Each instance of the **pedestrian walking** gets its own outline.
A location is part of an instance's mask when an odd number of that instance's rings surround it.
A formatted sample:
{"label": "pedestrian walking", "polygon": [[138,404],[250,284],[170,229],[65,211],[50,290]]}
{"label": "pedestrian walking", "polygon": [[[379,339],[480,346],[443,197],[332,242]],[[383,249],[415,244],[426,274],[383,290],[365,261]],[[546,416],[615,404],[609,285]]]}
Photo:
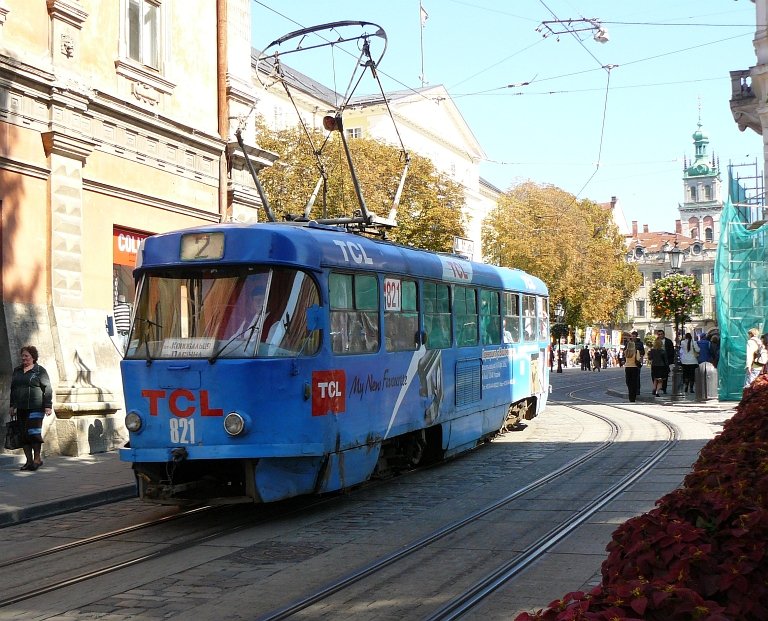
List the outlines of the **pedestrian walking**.
{"label": "pedestrian walking", "polygon": [[700,338],[697,342],[699,349],[698,360],[699,364],[707,362],[712,362],[711,344],[706,334],[702,334]]}
{"label": "pedestrian walking", "polygon": [[599,348],[595,347],[592,353],[592,362],[593,366],[592,371],[600,371],[602,366],[601,361],[601,356]]}
{"label": "pedestrian walking", "polygon": [[[672,365],[675,364],[675,346],[672,340],[666,336],[663,329],[656,330],[656,336],[663,339],[665,352],[667,359],[668,365]],[[667,393],[669,373],[669,368],[667,373],[663,380],[661,390],[663,394]]]}
{"label": "pedestrian walking", "polygon": [[686,333],[680,345],[680,362],[682,366],[684,391],[686,393],[694,393],[695,372],[698,365],[698,359],[699,349],[698,345],[692,338],[691,333]]}
{"label": "pedestrian walking", "polygon": [[718,333],[714,333],[709,336],[710,348],[712,359],[712,363],[716,368],[719,362],[720,342],[720,338]]}
{"label": "pedestrian walking", "polygon": [[745,369],[744,389],[748,387],[760,373],[766,363],[768,363],[768,349],[764,346],[762,341],[759,336],[760,332],[758,328],[754,327],[748,330],[748,338],[746,346]]}
{"label": "pedestrian walking", "polygon": [[43,418],[52,413],[53,392],[47,371],[37,363],[38,352],[35,346],[27,345],[20,349],[21,364],[13,370],[10,393],[10,414],[20,420],[23,428],[22,447],[27,461],[20,470],[35,471],[43,465],[41,454]]}
{"label": "pedestrian walking", "polygon": [[580,352],[579,357],[581,365],[581,370],[584,371],[584,370],[588,371],[590,370],[591,360],[589,349],[585,344]]}
{"label": "pedestrian walking", "polygon": [[635,402],[639,391],[640,379],[641,358],[634,339],[629,339],[626,344],[625,349],[625,363],[624,367],[625,373],[625,379],[628,390],[628,398],[630,402]]}
{"label": "pedestrian walking", "polygon": [[668,377],[669,371],[669,365],[664,345],[663,338],[657,337],[652,348],[649,352],[649,356],[651,371],[651,377],[653,385],[653,393],[654,397],[660,397],[664,380]]}

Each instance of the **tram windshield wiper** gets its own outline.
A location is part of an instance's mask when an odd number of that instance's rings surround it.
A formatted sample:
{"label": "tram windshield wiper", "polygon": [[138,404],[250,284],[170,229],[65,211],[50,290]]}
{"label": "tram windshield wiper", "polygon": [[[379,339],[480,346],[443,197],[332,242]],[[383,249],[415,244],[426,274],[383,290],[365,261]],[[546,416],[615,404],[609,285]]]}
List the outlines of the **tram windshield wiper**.
{"label": "tram windshield wiper", "polygon": [[[147,334],[142,331],[141,334],[142,338],[141,343],[142,341],[144,345],[146,350],[146,358],[147,366],[151,365],[153,361],[149,347],[149,339]],[[142,322],[147,324],[152,327],[162,329],[162,325],[147,318],[137,316],[134,319],[134,324],[138,322]]]}
{"label": "tram windshield wiper", "polygon": [[243,347],[244,352],[246,350],[255,333],[260,334],[260,327],[263,311],[261,311],[252,324],[240,332],[235,334],[226,341],[219,349],[214,352],[208,360],[210,364],[213,364],[224,351],[237,339],[243,336],[245,333],[250,332],[250,333]]}

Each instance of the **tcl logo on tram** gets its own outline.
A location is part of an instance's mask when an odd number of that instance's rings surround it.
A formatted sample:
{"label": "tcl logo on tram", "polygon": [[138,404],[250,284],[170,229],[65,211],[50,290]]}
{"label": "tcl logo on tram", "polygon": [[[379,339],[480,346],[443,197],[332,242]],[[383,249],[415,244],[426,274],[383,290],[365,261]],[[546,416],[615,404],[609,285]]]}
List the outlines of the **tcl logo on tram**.
{"label": "tcl logo on tram", "polygon": [[344,371],[340,370],[330,370],[326,371],[316,371],[312,373],[312,416],[319,416],[342,413],[346,410],[345,398],[346,390],[346,379]]}
{"label": "tcl logo on tram", "polygon": [[194,391],[186,389],[176,389],[170,392],[160,389],[146,389],[141,391],[141,395],[149,401],[149,412],[151,416],[157,416],[159,404],[167,401],[167,406],[171,414],[180,418],[187,418],[198,412],[200,416],[209,417],[218,417],[223,416],[223,408],[211,408],[209,404],[209,395],[207,390]]}

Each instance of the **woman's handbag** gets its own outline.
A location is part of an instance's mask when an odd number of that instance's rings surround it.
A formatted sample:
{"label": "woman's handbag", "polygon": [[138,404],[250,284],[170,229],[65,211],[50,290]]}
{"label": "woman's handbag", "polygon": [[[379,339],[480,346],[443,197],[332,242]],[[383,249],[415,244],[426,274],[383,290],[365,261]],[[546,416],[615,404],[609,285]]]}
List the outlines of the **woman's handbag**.
{"label": "woman's handbag", "polygon": [[15,450],[22,447],[22,440],[23,428],[20,420],[16,419],[11,419],[6,424],[6,431],[4,447],[9,450]]}

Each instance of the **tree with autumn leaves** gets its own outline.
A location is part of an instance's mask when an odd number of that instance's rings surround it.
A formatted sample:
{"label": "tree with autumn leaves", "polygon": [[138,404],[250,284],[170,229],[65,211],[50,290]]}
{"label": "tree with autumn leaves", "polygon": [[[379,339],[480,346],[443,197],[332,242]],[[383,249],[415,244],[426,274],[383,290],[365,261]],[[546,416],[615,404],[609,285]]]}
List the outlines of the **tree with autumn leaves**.
{"label": "tree with autumn leaves", "polygon": [[[483,255],[486,261],[498,265],[522,269],[542,279],[549,287],[551,299],[562,303],[566,310],[565,325],[584,325],[619,321],[629,299],[640,283],[639,272],[625,261],[624,240],[607,211],[589,200],[578,200],[572,195],[555,187],[525,182],[503,193],[496,208],[487,215],[483,227]],[[340,139],[337,133],[310,132],[311,143],[302,128],[296,127],[275,131],[259,120],[257,124],[257,141],[260,147],[278,154],[279,158],[273,167],[262,170],[258,175],[278,219],[301,215],[320,178],[325,178],[311,213],[314,219],[352,215],[359,207]],[[451,252],[454,236],[465,237],[465,199],[463,187],[436,169],[428,158],[411,153],[410,165],[397,214],[397,227],[387,234],[392,241],[428,250]],[[388,216],[404,165],[399,148],[366,138],[356,138],[348,142],[368,210],[380,216]]]}
{"label": "tree with autumn leaves", "polygon": [[569,325],[587,325],[622,321],[631,294],[640,286],[641,278],[636,268],[625,261],[626,249],[624,238],[612,220],[611,212],[588,200],[580,200],[555,186],[538,184],[528,181],[515,186],[503,194],[496,207],[487,217],[483,226],[483,250],[486,260],[497,265],[520,268],[540,278],[548,285],[551,300],[562,303],[565,310],[564,322]]}
{"label": "tree with autumn leaves", "polygon": [[[278,131],[270,130],[260,121],[257,125],[257,139],[260,147],[278,154],[280,158],[273,167],[260,171],[259,177],[275,214],[280,220],[290,215],[301,215],[319,179],[325,178],[311,213],[312,218],[351,216],[359,206],[341,142],[337,133],[325,134],[318,131],[311,132],[311,144],[303,129],[294,127]],[[412,153],[409,169],[397,213],[397,227],[386,235],[394,242],[434,251],[452,251],[454,236],[465,237],[464,205],[465,200],[462,186],[436,170],[430,159]],[[348,142],[367,210],[385,218],[391,209],[404,165],[402,152],[396,147],[366,138],[356,138]],[[319,160],[313,154],[313,149],[320,152]]]}

